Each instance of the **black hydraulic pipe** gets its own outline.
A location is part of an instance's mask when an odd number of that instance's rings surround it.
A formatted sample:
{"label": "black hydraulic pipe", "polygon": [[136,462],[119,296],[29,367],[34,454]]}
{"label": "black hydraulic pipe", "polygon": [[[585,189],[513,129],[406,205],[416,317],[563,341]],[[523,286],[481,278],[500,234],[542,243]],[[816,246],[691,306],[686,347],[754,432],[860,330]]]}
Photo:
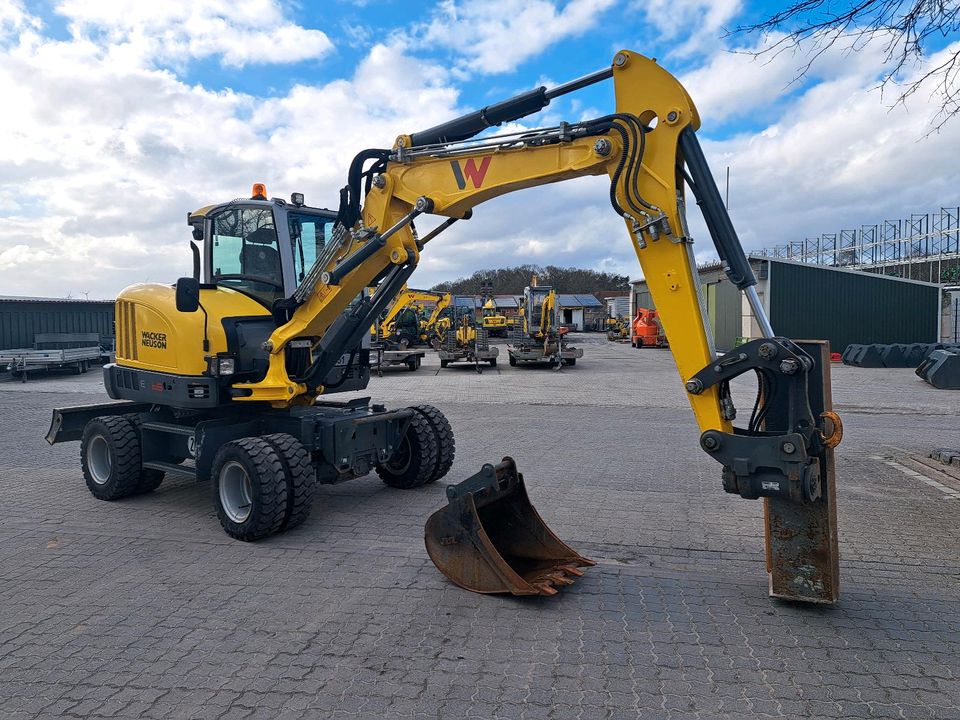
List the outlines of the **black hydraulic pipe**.
{"label": "black hydraulic pipe", "polygon": [[386,236],[376,235],[367,240],[365,244],[335,267],[329,273],[329,285],[337,285],[347,275],[366,261],[386,245]]}
{"label": "black hydraulic pipe", "polygon": [[467,211],[462,218],[449,218],[428,233],[422,238],[419,241],[418,245],[420,249],[428,242],[450,227],[453,224],[459,220],[464,219],[469,219],[472,215],[472,210],[467,210]]}
{"label": "black hydraulic pipe", "polygon": [[611,78],[613,74],[613,68],[609,67],[547,90],[544,96],[549,100],[570,93],[601,81]]}
{"label": "black hydraulic pipe", "polygon": [[425,212],[431,212],[434,206],[432,200],[422,196],[417,201],[413,209],[393,226],[380,235],[375,235],[367,240],[364,246],[345,259],[329,273],[329,280],[328,284],[335,285],[344,277],[362,264],[374,254],[385,246],[387,240],[399,230],[409,224],[417,217]]}
{"label": "black hydraulic pipe", "polygon": [[692,181],[691,189],[702,212],[716,249],[725,266],[725,272],[733,283],[741,290],[757,284],[757,282],[723,202],[694,130],[688,125],[681,133],[679,139],[679,146]]}
{"label": "black hydraulic pipe", "polygon": [[345,352],[350,351],[358,346],[374,321],[400,291],[416,267],[415,263],[409,262],[403,266],[396,266],[371,299],[366,297],[351,311],[345,312],[334,321],[323,336],[317,346],[317,359],[299,381],[306,383],[312,392],[320,385]]}
{"label": "black hydraulic pipe", "polygon": [[547,88],[542,86],[499,103],[494,104],[431,128],[411,135],[412,146],[430,145],[440,143],[453,142],[470,138],[489,127],[518,119],[527,115],[537,112],[550,103],[546,96]]}
{"label": "black hydraulic pipe", "polygon": [[452,142],[471,138],[489,127],[512,121],[539,111],[548,105],[551,99],[555,98],[612,77],[613,68],[607,68],[550,89],[543,86],[498,103],[486,107],[429,129],[411,135],[412,147]]}

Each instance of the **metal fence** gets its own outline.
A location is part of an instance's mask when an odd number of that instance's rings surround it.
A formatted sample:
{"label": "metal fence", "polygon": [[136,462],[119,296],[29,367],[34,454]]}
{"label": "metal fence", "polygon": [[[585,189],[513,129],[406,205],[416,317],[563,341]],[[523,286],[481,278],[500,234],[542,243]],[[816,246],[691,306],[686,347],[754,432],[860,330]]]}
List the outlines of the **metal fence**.
{"label": "metal fence", "polygon": [[872,225],[861,225],[859,229],[841,230],[837,233],[827,233],[772,247],[753,254],[807,263],[871,271],[934,282],[953,282],[960,266],[960,207],[941,207],[939,211],[922,214],[912,214],[907,218],[885,221]]}

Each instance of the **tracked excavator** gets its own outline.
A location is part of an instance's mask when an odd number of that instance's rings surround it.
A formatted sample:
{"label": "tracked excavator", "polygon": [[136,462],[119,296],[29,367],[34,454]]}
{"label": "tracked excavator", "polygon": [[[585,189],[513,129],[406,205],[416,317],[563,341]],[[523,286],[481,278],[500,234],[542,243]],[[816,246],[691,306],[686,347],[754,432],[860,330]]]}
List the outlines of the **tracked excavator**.
{"label": "tracked excavator", "polygon": [[[468,217],[482,202],[516,190],[589,175],[609,176],[609,201],[639,259],[700,432],[699,445],[720,466],[723,491],[764,502],[767,566],[771,595],[810,602],[834,602],[838,592],[835,486],[832,449],[842,436],[839,419],[831,410],[826,344],[778,337],[769,324],[751,271],[696,137],[701,117],[683,86],[652,59],[622,50],[608,67],[554,88],[541,87],[429,129],[398,136],[392,147],[363,150],[352,161],[337,212],[306,206],[296,193],[289,202],[270,198],[260,185],[250,197],[210,206],[189,214],[195,271],[173,284],[136,284],[121,292],[116,303],[117,360],[103,369],[106,389],[116,402],[55,410],[48,442],[79,441],[83,474],[93,495],[107,501],[156,488],[168,472],[210,480],[219,521],[230,535],[248,541],[295,526],[308,514],[315,484],[348,480],[375,470],[391,487],[412,488],[444,478],[454,458],[453,432],[440,411],[426,404],[391,410],[366,398],[337,402],[327,396],[368,385],[369,329],[411,276],[427,246],[441,231]],[[572,582],[592,563],[554,535],[532,507],[515,464],[508,458],[447,489],[448,504],[429,517],[425,531],[427,551],[437,567],[455,583],[479,592],[549,595]],[[763,335],[718,358],[707,333],[685,212],[690,189],[731,281],[745,294]],[[540,128],[486,133],[488,128],[533,114],[559,96],[612,79],[616,108],[602,117]],[[757,374],[759,393],[748,421],[738,427],[729,382],[744,373]],[[414,225],[432,214],[443,221],[423,235]]]}
{"label": "tracked excavator", "polygon": [[[437,337],[442,337],[448,321],[438,323],[443,312],[453,300],[450,294],[404,288],[379,323],[371,327],[371,366],[382,376],[384,367],[405,365],[410,372],[417,370],[426,354],[424,349]],[[433,308],[426,317],[423,309],[426,303],[434,303]]]}
{"label": "tracked excavator", "polygon": [[436,345],[441,368],[448,368],[451,364],[464,363],[472,365],[478,374],[482,374],[481,362],[495,368],[500,349],[490,344],[487,330],[482,323],[477,321],[472,310],[459,308],[454,313],[450,325]]}
{"label": "tracked excavator", "polygon": [[[380,324],[380,334],[383,339],[404,347],[419,345],[427,345],[436,334],[437,325],[443,313],[452,304],[452,294],[446,293],[405,288],[396,299]],[[426,316],[414,309],[417,304],[423,306],[432,303],[432,308]],[[413,320],[401,321],[400,316],[409,311]]]}
{"label": "tracked excavator", "polygon": [[552,287],[538,284],[536,278],[532,278],[531,285],[524,288],[522,324],[508,348],[509,364],[513,366],[536,364],[548,364],[559,370],[563,365],[573,366],[583,355],[583,349],[571,346],[566,339],[566,329],[561,327],[558,321],[558,308],[557,295]]}

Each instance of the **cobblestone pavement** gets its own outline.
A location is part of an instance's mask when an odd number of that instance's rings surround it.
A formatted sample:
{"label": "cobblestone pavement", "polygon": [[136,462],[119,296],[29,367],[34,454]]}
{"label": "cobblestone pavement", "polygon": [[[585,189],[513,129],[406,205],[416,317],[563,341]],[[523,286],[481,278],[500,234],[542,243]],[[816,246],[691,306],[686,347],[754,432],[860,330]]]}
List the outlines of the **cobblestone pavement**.
{"label": "cobblestone pavement", "polygon": [[447,412],[457,435],[457,458],[448,480],[455,481],[509,452],[524,472],[534,504],[559,535],[600,564],[554,599],[520,599],[470,594],[449,584],[429,562],[422,543],[423,522],[444,500],[443,483],[411,491],[390,490],[374,476],[321,490],[313,515],[301,528],[253,545],[231,541],[218,527],[207,485],[169,478],[154,494],[115,503],[98,502],[83,487],[76,443],[49,447],[43,442],[51,407],[96,402],[102,397],[98,375],[0,383],[0,491],[0,719],[37,718],[697,718],[834,717],[960,718],[960,501],[909,473],[896,461],[905,455],[959,443],[955,393],[932,390],[907,370],[834,369],[834,396],[848,433],[837,454],[843,597],[835,608],[810,607],[770,600],[766,593],[760,504],[723,494],[717,465],[697,448],[697,430],[667,351],[637,350],[587,335],[583,361],[561,372],[504,366],[479,375],[469,368],[440,370],[433,356],[419,372],[394,371],[372,381],[368,393],[395,405],[432,402]]}

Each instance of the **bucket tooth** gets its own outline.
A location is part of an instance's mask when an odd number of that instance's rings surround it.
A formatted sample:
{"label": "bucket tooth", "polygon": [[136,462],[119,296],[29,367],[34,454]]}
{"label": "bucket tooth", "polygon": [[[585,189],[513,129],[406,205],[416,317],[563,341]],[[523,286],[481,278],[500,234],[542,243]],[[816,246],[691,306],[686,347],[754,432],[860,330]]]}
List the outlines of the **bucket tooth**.
{"label": "bucket tooth", "polygon": [[447,486],[448,505],[431,515],[425,526],[425,543],[430,558],[441,572],[460,587],[479,593],[511,593],[515,595],[556,595],[558,587],[572,584],[584,572],[578,568],[595,565],[593,561],[581,556],[557,537],[544,522],[530,502],[523,480],[512,458],[506,457],[499,465],[485,464],[477,474],[458,484]]}

